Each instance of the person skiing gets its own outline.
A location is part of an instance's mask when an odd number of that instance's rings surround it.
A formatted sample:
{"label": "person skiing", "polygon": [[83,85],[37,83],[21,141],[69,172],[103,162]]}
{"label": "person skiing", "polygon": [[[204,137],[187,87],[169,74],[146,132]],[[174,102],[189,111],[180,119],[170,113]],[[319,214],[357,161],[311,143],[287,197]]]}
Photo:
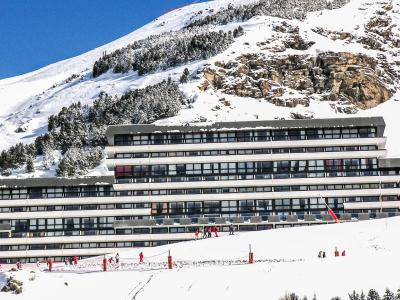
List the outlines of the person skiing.
{"label": "person skiing", "polygon": [[206,227],[203,227],[202,230],[202,237],[205,238],[207,237],[207,234]]}
{"label": "person skiing", "polygon": [[215,226],[214,229],[214,233],[215,237],[218,237],[218,227]]}
{"label": "person skiing", "polygon": [[73,260],[74,265],[77,265],[78,261],[78,257],[76,255],[75,257],[74,255]]}
{"label": "person skiing", "polygon": [[211,227],[208,227],[207,231],[209,239],[210,238],[212,237],[211,231],[212,233]]}
{"label": "person skiing", "polygon": [[140,252],[139,255],[139,263],[142,264],[143,262],[144,257],[143,252]]}
{"label": "person skiing", "polygon": [[197,241],[198,239],[199,231],[197,227],[195,230],[195,237]]}
{"label": "person skiing", "polygon": [[108,261],[111,265],[113,262],[113,257],[110,257]]}
{"label": "person skiing", "polygon": [[234,229],[233,224],[230,224],[229,229],[229,235],[234,235]]}
{"label": "person skiing", "polygon": [[115,257],[115,260],[118,265],[119,262],[119,253],[117,253]]}

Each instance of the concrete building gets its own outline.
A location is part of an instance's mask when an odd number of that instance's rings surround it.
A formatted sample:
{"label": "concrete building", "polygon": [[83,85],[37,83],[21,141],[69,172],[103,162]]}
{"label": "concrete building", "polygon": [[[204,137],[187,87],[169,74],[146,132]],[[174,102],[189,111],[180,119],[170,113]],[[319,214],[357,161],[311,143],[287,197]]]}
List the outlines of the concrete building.
{"label": "concrete building", "polygon": [[385,124],[382,118],[362,118],[258,121],[226,123],[217,123],[205,126],[178,126],[128,125],[110,126],[107,131],[107,166],[114,176],[72,179],[56,178],[21,179],[0,179],[0,261],[13,262],[19,259],[33,261],[51,256],[58,260],[75,255],[84,257],[116,251],[122,248],[153,246],[193,239],[195,229],[207,226],[217,226],[220,231],[227,231],[231,223],[239,231],[261,230],[280,227],[309,225],[333,222],[332,217],[327,214],[326,204],[344,221],[392,216],[399,213],[400,205],[399,196],[400,160],[386,158],[384,130]]}

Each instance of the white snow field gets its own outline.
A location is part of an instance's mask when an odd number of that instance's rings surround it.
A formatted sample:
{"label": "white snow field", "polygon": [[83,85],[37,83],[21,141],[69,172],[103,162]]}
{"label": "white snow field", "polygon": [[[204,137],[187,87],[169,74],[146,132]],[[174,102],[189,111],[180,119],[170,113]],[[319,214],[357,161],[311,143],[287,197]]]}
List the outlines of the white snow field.
{"label": "white snow field", "polygon": [[[317,299],[328,300],[335,295],[347,300],[347,294],[354,290],[369,292],[372,287],[382,294],[386,288],[396,291],[400,286],[398,271],[400,267],[399,255],[400,251],[399,233],[400,227],[400,217],[366,221],[351,223],[289,228],[247,233],[238,233],[234,235],[150,248],[136,249],[119,253],[123,261],[137,259],[140,250],[152,262],[166,262],[167,256],[166,251],[170,250],[174,261],[186,261],[189,265],[171,270],[166,269],[129,271],[49,273],[37,271],[31,273],[27,270],[5,274],[8,276],[13,275],[24,282],[23,294],[0,293],[0,299],[58,300],[71,299],[138,299],[143,300],[166,299],[260,299],[277,300],[287,292],[295,292],[302,297],[306,295],[310,300],[315,293]],[[225,265],[195,266],[195,262],[203,261],[226,260],[242,257],[247,258],[250,243],[256,260],[271,260],[271,262],[257,262],[252,265]],[[334,257],[334,248],[347,251],[345,257]],[[319,250],[327,251],[327,259],[316,258]],[[93,259],[100,263],[102,257]],[[85,260],[78,263],[85,264]]]}

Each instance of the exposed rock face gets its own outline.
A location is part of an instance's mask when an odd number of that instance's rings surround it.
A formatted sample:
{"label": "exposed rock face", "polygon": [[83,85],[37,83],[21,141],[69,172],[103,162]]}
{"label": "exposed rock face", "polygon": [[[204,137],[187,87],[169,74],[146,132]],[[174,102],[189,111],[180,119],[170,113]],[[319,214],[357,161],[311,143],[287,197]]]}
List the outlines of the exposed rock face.
{"label": "exposed rock face", "polygon": [[315,44],[315,42],[311,41],[305,41],[300,35],[296,34],[297,35],[292,35],[290,38],[283,42],[286,48],[289,48],[299,50],[306,50],[310,48],[311,46]]}
{"label": "exposed rock face", "polygon": [[364,30],[360,35],[356,35],[346,32],[340,32],[327,30],[319,27],[312,29],[314,32],[334,40],[343,40],[349,42],[355,41],[363,45],[367,49],[383,51],[393,48],[400,48],[400,36],[397,27],[398,26],[391,16],[391,14],[399,13],[393,8],[392,1],[381,2],[381,9],[377,11],[374,15],[364,26]]}
{"label": "exposed rock face", "polygon": [[[393,94],[389,87],[398,76],[390,67],[379,63],[376,59],[360,54],[355,54],[344,52],[339,53],[325,52],[316,56],[302,55],[291,55],[275,58],[266,56],[262,54],[247,54],[227,63],[216,63],[216,67],[207,67],[203,72],[206,80],[200,88],[205,89],[210,85],[226,93],[244,97],[264,98],[277,105],[293,107],[300,104],[306,106],[308,105],[308,99],[311,94],[321,94],[323,99],[349,105],[350,104],[360,109],[372,108],[388,100]],[[283,93],[288,89],[294,90],[304,96],[304,98],[295,97],[283,98]]]}
{"label": "exposed rock face", "polygon": [[16,294],[18,294],[22,293],[23,285],[23,284],[21,281],[17,280],[12,277],[9,277],[6,284],[1,290],[1,292],[12,292]]}

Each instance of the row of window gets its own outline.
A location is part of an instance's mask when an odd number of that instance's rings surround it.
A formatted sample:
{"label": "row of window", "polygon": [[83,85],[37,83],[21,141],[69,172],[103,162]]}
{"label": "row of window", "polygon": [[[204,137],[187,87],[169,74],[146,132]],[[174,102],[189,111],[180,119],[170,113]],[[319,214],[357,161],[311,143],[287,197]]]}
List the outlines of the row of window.
{"label": "row of window", "polygon": [[[142,196],[179,195],[208,194],[241,193],[289,192],[302,191],[314,191],[337,190],[375,189],[383,188],[381,189],[398,188],[400,183],[393,182],[391,183],[380,183],[351,184],[319,185],[296,185],[256,187],[237,187],[215,188],[193,189],[181,189],[132,191],[125,191],[121,192],[121,196]],[[121,203],[111,204],[95,204],[73,205],[59,205],[35,206],[0,207],[0,213],[21,212],[33,212],[56,211],[96,210],[129,209],[144,209],[152,207],[150,203]]]}
{"label": "row of window", "polygon": [[271,148],[273,149],[265,148],[260,149],[230,150],[216,150],[194,151],[187,151],[185,152],[181,151],[159,152],[150,152],[128,153],[119,153],[115,154],[115,159],[138,158],[143,158],[178,157],[208,156],[238,155],[269,154],[294,153],[305,153],[328,152],[361,151],[371,151],[379,149],[376,145],[367,145],[365,146],[349,146],[319,147],[287,148]]}
{"label": "row of window", "polygon": [[115,178],[128,177],[140,178],[149,177],[183,176],[190,175],[249,174],[291,173],[314,172],[343,172],[361,170],[377,170],[377,159],[368,158],[362,159],[340,159],[318,160],[293,160],[250,162],[234,162],[212,163],[166,164],[155,165],[123,166],[115,166]]}
{"label": "row of window", "polygon": [[150,208],[150,203],[127,203],[119,204],[121,203],[115,204],[111,203],[109,204],[94,204],[72,205],[58,205],[36,206],[28,206],[6,207],[0,207],[0,213],[19,212],[34,212],[55,211],[65,211],[88,210],[102,210],[125,209],[143,209]]}
{"label": "row of window", "polygon": [[377,132],[375,127],[354,127],[350,128],[337,128],[315,129],[301,129],[279,130],[248,130],[219,132],[189,133],[170,133],[132,134],[114,135],[114,145],[147,145],[152,144],[156,145],[165,144],[179,144],[210,143],[266,141],[299,140],[332,139],[367,138],[376,137]]}
{"label": "row of window", "polygon": [[396,182],[391,183],[377,183],[355,184],[318,185],[295,185],[257,187],[233,187],[211,188],[176,189],[150,190],[122,191],[120,195],[131,196],[145,196],[176,195],[208,194],[240,193],[276,192],[306,191],[342,190],[371,189],[376,189],[383,188],[381,189],[398,188],[399,184]]}
{"label": "row of window", "polygon": [[112,186],[71,186],[69,187],[42,187],[20,188],[12,188],[0,189],[0,199],[6,200],[11,199],[28,199],[26,198],[35,199],[47,198],[76,197],[92,197],[96,196],[103,197],[114,196],[114,192]]}

